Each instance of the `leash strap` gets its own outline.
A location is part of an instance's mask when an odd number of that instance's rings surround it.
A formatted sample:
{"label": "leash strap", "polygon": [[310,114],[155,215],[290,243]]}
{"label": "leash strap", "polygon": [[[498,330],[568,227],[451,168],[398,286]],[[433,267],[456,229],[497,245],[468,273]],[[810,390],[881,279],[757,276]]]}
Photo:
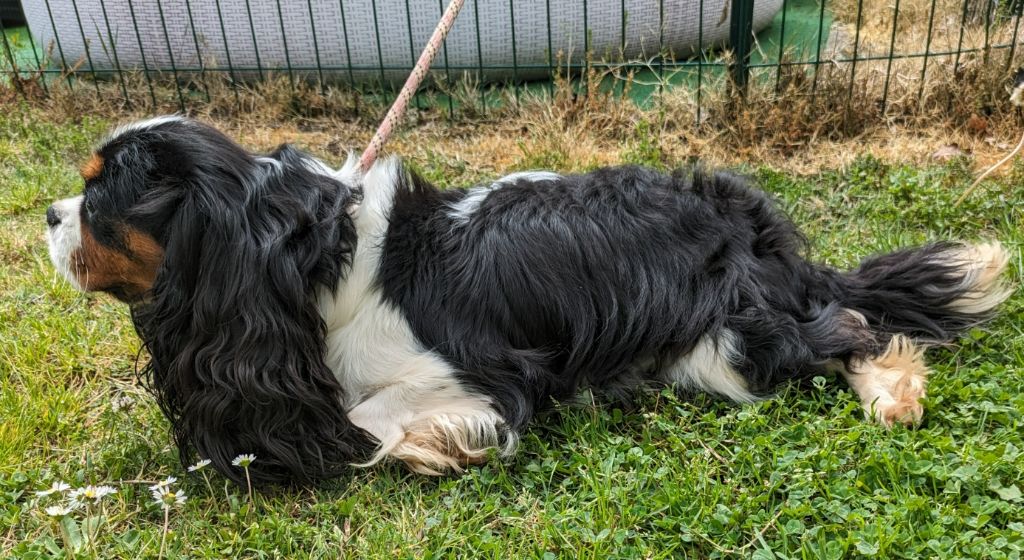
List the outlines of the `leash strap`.
{"label": "leash strap", "polygon": [[427,74],[431,63],[441,48],[442,44],[464,3],[464,0],[452,0],[443,15],[427,44],[393,104],[390,108],[360,159],[359,166],[361,172],[365,174],[372,166],[393,130],[400,122],[408,106],[409,102],[423,79]]}

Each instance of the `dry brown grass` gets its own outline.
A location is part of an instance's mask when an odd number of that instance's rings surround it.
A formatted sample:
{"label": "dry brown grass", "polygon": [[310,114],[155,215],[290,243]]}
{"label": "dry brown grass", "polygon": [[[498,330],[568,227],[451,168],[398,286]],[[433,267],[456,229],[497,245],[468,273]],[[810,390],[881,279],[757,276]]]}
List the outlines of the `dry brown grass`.
{"label": "dry brown grass", "polygon": [[[589,72],[586,80],[557,80],[553,96],[525,94],[517,104],[509,91],[490,92],[502,98],[500,107],[481,106],[476,83],[466,78],[447,91],[459,104],[455,120],[447,119],[446,104],[433,102],[434,109],[410,111],[406,127],[390,142],[389,150],[470,180],[511,169],[546,167],[575,171],[627,160],[639,149],[645,150],[645,162],[672,166],[697,158],[715,164],[765,164],[802,173],[840,166],[867,152],[886,159],[926,163],[938,149],[952,146],[973,157],[979,169],[997,160],[1018,137],[1022,119],[1008,102],[1006,90],[1011,66],[1006,50],[964,54],[955,66],[955,56],[931,56],[922,82],[923,58],[895,59],[890,66],[887,60],[849,62],[857,17],[857,0],[836,0],[832,45],[816,76],[801,66],[783,67],[777,90],[775,69],[756,69],[746,98],[738,97],[726,79],[712,77],[703,88],[699,124],[694,91],[670,87],[646,110],[598,85],[610,76]],[[269,149],[282,142],[294,142],[320,154],[339,158],[348,150],[362,149],[386,108],[378,101],[338,88],[325,88],[301,81],[293,88],[282,74],[235,88],[218,72],[189,84],[187,96],[191,114],[213,122],[255,149]],[[137,104],[125,105],[118,82],[101,83],[98,97],[90,83],[80,82],[73,92],[62,82],[53,83],[47,96],[32,80],[24,84],[30,104],[44,108],[52,118],[72,120],[83,114],[98,114],[121,120],[177,110],[177,93],[166,76],[152,79],[157,108],[150,104],[149,82],[131,73],[125,83]],[[858,55],[888,53],[893,11],[889,0],[863,0]],[[895,53],[923,51],[932,0],[901,0]],[[930,49],[956,49],[963,7],[962,0],[938,0]],[[969,49],[984,45],[984,15],[975,18],[980,0],[968,0],[968,23],[962,45]],[[988,36],[992,44],[1011,40],[1013,20],[996,22]],[[22,102],[10,87],[0,97],[6,107]]]}

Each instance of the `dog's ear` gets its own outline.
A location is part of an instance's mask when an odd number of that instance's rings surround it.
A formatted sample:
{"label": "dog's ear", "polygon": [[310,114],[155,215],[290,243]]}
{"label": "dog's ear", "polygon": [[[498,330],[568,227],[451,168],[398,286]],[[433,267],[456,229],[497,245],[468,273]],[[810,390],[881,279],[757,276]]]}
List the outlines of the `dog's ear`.
{"label": "dog's ear", "polygon": [[352,195],[348,187],[307,167],[302,155],[284,147],[271,158],[253,158],[245,154],[229,154],[213,165],[193,166],[178,184],[180,204],[164,229],[165,258],[149,299],[133,307],[133,319],[151,359],[145,371],[162,410],[169,419],[184,463],[199,457],[208,459],[227,477],[244,484],[244,471],[232,465],[232,459],[243,452],[257,455],[249,471],[255,483],[306,482],[338,474],[346,465],[366,460],[376,448],[373,438],[351,423],[344,412],[342,388],[325,363],[325,328],[316,304],[316,292],[334,289],[348,265],[355,242],[355,229],[345,209]]}

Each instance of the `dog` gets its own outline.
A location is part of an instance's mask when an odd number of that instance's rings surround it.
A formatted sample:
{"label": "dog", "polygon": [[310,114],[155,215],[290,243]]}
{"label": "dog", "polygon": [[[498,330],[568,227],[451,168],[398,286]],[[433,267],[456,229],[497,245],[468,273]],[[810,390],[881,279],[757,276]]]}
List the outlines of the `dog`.
{"label": "dog", "polygon": [[469,188],[436,189],[392,157],[361,173],[353,156],[338,170],[286,144],[266,155],[252,154],[210,126],[179,116],[165,116],[121,126],[108,135],[82,169],[83,194],[54,203],[46,212],[50,256],[57,270],[80,290],[106,292],[127,304],[149,359],[141,371],[170,424],[184,464],[205,457],[226,477],[244,482],[230,460],[242,452],[258,456],[249,471],[255,483],[308,483],[391,458],[427,475],[452,473],[514,451],[517,439],[540,409],[588,388],[618,395],[661,384],[712,394],[742,404],[766,398],[788,381],[831,372],[843,377],[862,402],[866,417],[888,426],[921,422],[928,369],[921,356],[925,345],[950,341],[989,318],[1011,291],[1001,277],[1009,257],[999,244],[939,242],[866,259],[855,270],[843,272],[805,259],[802,234],[765,194],[740,175],[696,169],[668,175],[633,165],[574,175],[525,171]]}

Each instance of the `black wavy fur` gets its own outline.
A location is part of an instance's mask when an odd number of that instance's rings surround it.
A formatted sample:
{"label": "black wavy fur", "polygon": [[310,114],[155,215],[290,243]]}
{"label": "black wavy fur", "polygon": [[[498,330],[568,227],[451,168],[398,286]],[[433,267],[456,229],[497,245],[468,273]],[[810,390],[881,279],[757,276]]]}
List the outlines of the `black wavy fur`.
{"label": "black wavy fur", "polygon": [[[614,390],[636,388],[692,349],[702,337],[734,332],[742,362],[735,365],[755,394],[771,393],[782,381],[819,372],[825,361],[877,354],[894,332],[945,342],[989,316],[952,311],[947,305],[964,293],[962,264],[950,258],[957,245],[936,244],[869,259],[853,272],[843,273],[803,259],[804,241],[795,226],[743,177],[724,172],[686,171],[669,176],[638,167],[619,167],[543,181],[519,179],[492,191],[469,216],[453,216],[452,207],[468,195],[465,189],[438,190],[409,172],[400,174],[376,281],[386,300],[399,308],[420,343],[455,367],[463,387],[491,398],[510,430],[521,430],[550,400],[572,397],[582,385]],[[349,268],[357,232],[346,208],[354,202],[354,188],[311,170],[307,156],[285,146],[266,158],[256,158],[210,127],[182,119],[124,135],[100,151],[107,164],[95,184],[97,214],[112,215],[154,236],[166,253],[151,294],[131,303],[133,321],[151,357],[143,371],[172,427],[184,463],[202,455],[227,477],[243,482],[244,474],[229,463],[239,453],[256,453],[251,471],[255,482],[305,482],[332,476],[372,455],[376,442],[346,418],[340,384],[325,364],[324,324],[316,307],[316,290],[335,289]]]}
{"label": "black wavy fur", "polygon": [[[616,167],[537,183],[522,179],[492,191],[468,220],[453,219],[449,208],[468,195],[462,190],[440,191],[411,174],[397,191],[380,272],[380,283],[387,298],[401,308],[419,339],[459,367],[461,381],[493,399],[512,430],[519,430],[549,401],[573,396],[582,385],[619,390],[634,387],[691,350],[701,337],[729,330],[737,335],[743,361],[737,368],[755,394],[770,394],[781,382],[822,372],[825,361],[877,354],[897,331],[946,342],[990,315],[959,313],[944,307],[963,292],[961,264],[947,258],[954,244],[940,243],[866,260],[855,272],[844,274],[803,259],[805,241],[796,228],[763,192],[750,187],[748,179],[728,172],[684,171],[668,176],[641,167]],[[869,328],[843,308],[852,308],[867,317]]]}
{"label": "black wavy fur", "polygon": [[259,161],[215,130],[174,121],[151,130],[124,136],[121,143],[105,146],[104,192],[119,193],[126,221],[151,234],[165,249],[165,258],[152,291],[145,300],[132,304],[132,318],[151,358],[144,371],[162,409],[172,425],[183,463],[205,457],[227,477],[244,484],[244,473],[230,463],[241,452],[258,456],[250,471],[255,482],[308,481],[336,475],[350,463],[367,459],[377,444],[349,421],[341,405],[342,389],[325,363],[324,324],[317,310],[314,291],[320,286],[334,290],[348,265],[356,239],[353,225],[345,210],[353,196],[348,187],[306,168],[303,155],[287,146]]}

